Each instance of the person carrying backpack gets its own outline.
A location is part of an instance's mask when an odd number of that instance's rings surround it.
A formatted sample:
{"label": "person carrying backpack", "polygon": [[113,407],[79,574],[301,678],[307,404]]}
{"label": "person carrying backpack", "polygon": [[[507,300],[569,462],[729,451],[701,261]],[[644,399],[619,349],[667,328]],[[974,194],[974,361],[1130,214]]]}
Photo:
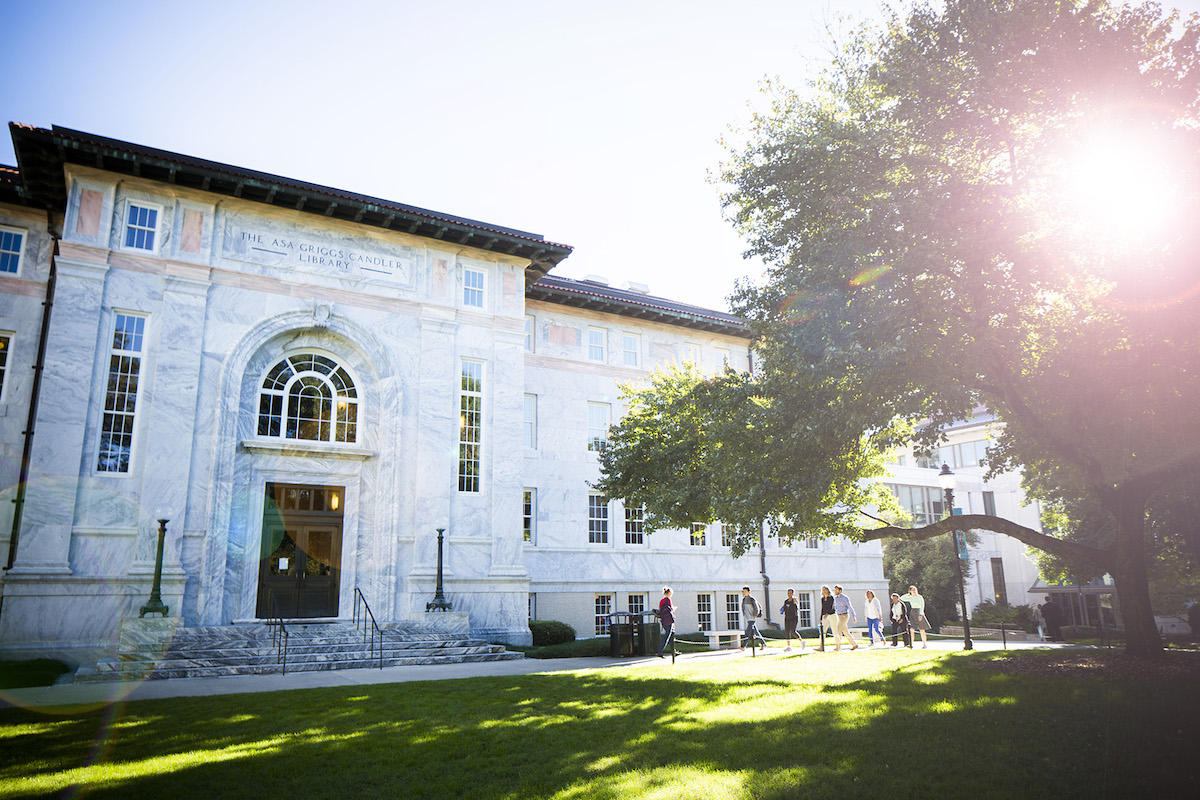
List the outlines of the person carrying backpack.
{"label": "person carrying backpack", "polygon": [[[749,586],[742,587],[743,596],[741,603],[741,613],[745,628],[745,637],[746,641],[760,640],[762,648],[766,646],[765,640],[757,630],[755,620],[761,616],[761,611],[756,599],[751,595]],[[745,649],[743,644],[739,649]]]}

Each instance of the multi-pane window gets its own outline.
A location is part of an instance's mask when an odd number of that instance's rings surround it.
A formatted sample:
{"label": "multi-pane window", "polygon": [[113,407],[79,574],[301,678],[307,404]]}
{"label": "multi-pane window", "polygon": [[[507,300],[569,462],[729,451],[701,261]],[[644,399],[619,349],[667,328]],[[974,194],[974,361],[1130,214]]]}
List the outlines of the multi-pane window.
{"label": "multi-pane window", "polygon": [[634,507],[626,506],[624,510],[625,518],[625,539],[627,544],[644,544],[644,506]]}
{"label": "multi-pane window", "polygon": [[471,308],[484,308],[484,288],[485,276],[483,271],[466,268],[463,273],[463,306]]}
{"label": "multi-pane window", "polygon": [[623,365],[631,367],[637,367],[640,363],[640,355],[641,339],[640,335],[626,332],[622,334],[622,353]]}
{"label": "multi-pane window", "polygon": [[154,251],[159,212],[157,208],[132,202],[128,202],[124,246],[128,248],[150,251]]}
{"label": "multi-pane window", "polygon": [[535,328],[535,318],[531,315],[526,315],[524,319],[524,346],[526,351],[530,352],[534,352],[535,348],[535,338],[534,334]]}
{"label": "multi-pane window", "polygon": [[594,361],[603,362],[607,359],[605,353],[606,347],[606,331],[603,329],[593,328],[589,328],[588,333],[588,359]]}
{"label": "multi-pane window", "polygon": [[599,451],[606,442],[610,425],[611,415],[611,405],[606,403],[598,403],[588,402],[588,451]]}
{"label": "multi-pane window", "polygon": [[1004,573],[1003,562],[1001,558],[991,558],[994,598],[996,605],[1001,606],[1008,606],[1006,584]]}
{"label": "multi-pane window", "polygon": [[480,486],[483,402],[483,364],[479,362],[463,361],[461,371],[459,461],[458,466],[458,490],[465,492],[480,492]]}
{"label": "multi-pane window", "polygon": [[128,473],[132,446],[145,323],[145,317],[118,313],[115,316],[104,408],[99,439],[99,449],[96,468],[98,472]]}
{"label": "multi-pane window", "polygon": [[261,387],[257,432],[259,436],[313,441],[352,443],[356,441],[358,401],[354,382],[348,372],[334,360],[318,353],[304,352],[284,358],[269,371]]}
{"label": "multi-pane window", "polygon": [[807,537],[805,540],[805,547],[808,549],[819,549],[820,543],[818,537]]}
{"label": "multi-pane window", "polygon": [[699,630],[702,632],[707,632],[712,630],[713,620],[713,598],[712,594],[706,593],[700,593],[697,598],[697,611]]}
{"label": "multi-pane window", "polygon": [[608,615],[612,613],[613,599],[613,595],[609,594],[596,594],[594,606],[595,635],[600,636],[607,635],[609,631],[609,619]]}
{"label": "multi-pane window", "polygon": [[798,627],[801,628],[811,627],[813,623],[812,618],[812,604],[810,592],[801,592],[795,595],[799,612]]}
{"label": "multi-pane window", "polygon": [[721,539],[721,547],[731,547],[733,543],[734,533],[733,528],[727,523],[720,523]]}
{"label": "multi-pane window", "polygon": [[919,468],[934,469],[940,469],[942,464],[946,464],[953,469],[957,469],[978,466],[984,463],[988,442],[984,440],[973,441],[944,446],[931,453],[915,453],[916,464]]}
{"label": "multi-pane window", "polygon": [[524,394],[523,423],[523,436],[525,447],[535,449],[537,445],[536,438],[537,408],[537,396],[533,394]]}
{"label": "multi-pane window", "polygon": [[902,508],[911,516],[913,524],[919,526],[931,524],[941,519],[944,515],[944,506],[941,490],[937,488],[900,485],[888,485],[889,489],[898,500]]}
{"label": "multi-pane window", "polygon": [[0,400],[4,395],[4,390],[7,367],[7,360],[12,334],[7,332],[0,333]]}
{"label": "multi-pane window", "polygon": [[741,627],[740,622],[740,611],[741,595],[737,593],[726,593],[726,630],[737,630]]}
{"label": "multi-pane window", "polygon": [[700,365],[700,348],[698,344],[686,343],[683,347],[683,360],[691,362],[696,365]]}
{"label": "multi-pane window", "polygon": [[525,542],[534,543],[535,539],[536,495],[536,489],[528,488],[523,490],[523,504],[522,508],[523,524],[523,538]]}
{"label": "multi-pane window", "polygon": [[715,354],[718,367],[723,369],[723,368],[731,365],[732,363],[731,351],[724,348],[715,348]]}
{"label": "multi-pane window", "polygon": [[982,496],[985,515],[996,516],[995,493],[992,491],[983,491]]}
{"label": "multi-pane window", "polygon": [[707,526],[702,523],[692,523],[690,533],[690,544],[693,546],[705,546],[706,542],[706,536]]}
{"label": "multi-pane window", "polygon": [[641,614],[646,612],[646,594],[628,594],[628,612],[635,614]]}
{"label": "multi-pane window", "polygon": [[588,501],[588,511],[589,543],[608,543],[608,530],[609,512],[608,505],[601,494],[589,494]]}
{"label": "multi-pane window", "polygon": [[9,228],[0,228],[0,272],[16,274],[18,272],[24,244],[24,232]]}

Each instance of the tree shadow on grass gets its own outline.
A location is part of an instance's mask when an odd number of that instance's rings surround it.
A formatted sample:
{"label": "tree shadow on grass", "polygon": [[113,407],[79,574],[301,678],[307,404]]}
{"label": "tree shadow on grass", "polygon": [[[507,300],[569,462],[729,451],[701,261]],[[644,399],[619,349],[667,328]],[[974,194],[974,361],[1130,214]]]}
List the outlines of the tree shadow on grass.
{"label": "tree shadow on grass", "polygon": [[971,665],[975,655],[912,662],[865,677],[840,679],[831,664],[828,680],[789,675],[789,661],[663,675],[661,671],[567,673],[133,703],[60,721],[15,710],[0,716],[0,797],[56,796],[73,780],[86,785],[88,797],[342,797],[366,791],[378,796],[431,797],[754,797],[845,797],[851,792],[882,797],[1002,797],[1123,796],[1138,791],[1172,797],[1198,780],[1196,765],[1186,751],[1200,736],[1200,726],[1189,709],[1200,707],[1200,689],[1020,678],[986,673]]}

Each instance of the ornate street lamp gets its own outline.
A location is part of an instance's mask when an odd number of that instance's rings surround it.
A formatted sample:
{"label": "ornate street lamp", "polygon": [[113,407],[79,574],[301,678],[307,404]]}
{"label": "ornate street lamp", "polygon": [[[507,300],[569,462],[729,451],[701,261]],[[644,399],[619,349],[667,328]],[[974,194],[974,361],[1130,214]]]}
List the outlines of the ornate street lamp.
{"label": "ornate street lamp", "polygon": [[[962,569],[962,559],[966,552],[965,533],[955,530],[952,534],[954,549],[954,558],[958,580],[963,619],[964,641],[964,650],[973,650],[973,644],[971,639]],[[938,476],[939,484],[944,491],[946,511],[948,516],[953,516],[953,491],[956,485],[956,477],[945,462]]]}
{"label": "ornate street lamp", "polygon": [[437,529],[438,537],[438,548],[437,577],[435,594],[433,602],[427,603],[426,612],[439,610],[448,612],[451,611],[451,604],[445,599],[443,588],[443,541],[444,529]]}
{"label": "ornate street lamp", "polygon": [[160,613],[165,618],[168,614],[168,607],[161,602],[161,578],[165,535],[168,521],[166,511],[161,511],[155,515],[159,517],[158,521],[159,527],[158,531],[156,559],[153,583],[150,597],[146,605],[140,608],[139,618],[143,618],[148,613]]}

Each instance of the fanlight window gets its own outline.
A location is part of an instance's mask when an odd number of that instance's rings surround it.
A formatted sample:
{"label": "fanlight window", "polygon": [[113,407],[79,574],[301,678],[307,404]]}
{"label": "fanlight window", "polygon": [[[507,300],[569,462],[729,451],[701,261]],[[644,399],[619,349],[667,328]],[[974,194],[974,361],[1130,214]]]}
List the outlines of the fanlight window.
{"label": "fanlight window", "polygon": [[353,381],[344,368],[328,357],[313,353],[302,353],[282,359],[267,375],[261,387],[258,436],[326,442],[356,443],[357,415],[357,396]]}

